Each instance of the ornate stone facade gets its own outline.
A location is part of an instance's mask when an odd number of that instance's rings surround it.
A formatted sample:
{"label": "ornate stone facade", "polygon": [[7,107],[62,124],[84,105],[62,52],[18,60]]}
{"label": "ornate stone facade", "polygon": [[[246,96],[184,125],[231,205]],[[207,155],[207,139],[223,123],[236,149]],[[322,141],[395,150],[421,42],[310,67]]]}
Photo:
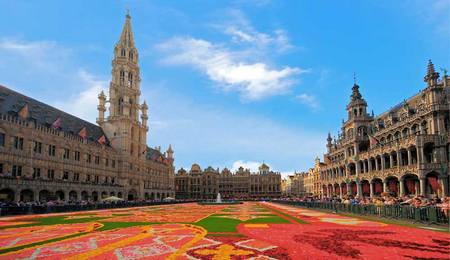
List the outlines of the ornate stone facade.
{"label": "ornate stone facade", "polygon": [[308,177],[307,173],[304,172],[298,173],[297,172],[292,175],[288,175],[286,179],[282,181],[286,182],[285,183],[285,186],[283,191],[283,195],[288,196],[305,196],[306,194],[307,182],[307,177]]}
{"label": "ornate stone facade", "polygon": [[281,177],[280,173],[274,172],[265,164],[260,165],[258,173],[251,173],[250,170],[240,167],[234,174],[226,168],[220,171],[211,167],[202,170],[198,164],[193,164],[189,172],[181,168],[175,176],[176,198],[185,199],[215,199],[219,192],[224,199],[240,199],[263,198],[272,198],[281,196]]}
{"label": "ornate stone facade", "polygon": [[[112,78],[109,90],[109,101],[103,92],[98,96],[99,100],[97,126],[4,87],[0,86],[0,200],[44,201],[53,199],[72,200],[96,200],[112,195],[131,200],[138,199],[159,199],[174,195],[174,153],[171,147],[163,154],[159,148],[154,149],[147,146],[147,136],[148,108],[145,101],[140,105],[140,75],[138,61],[138,52],[135,46],[131,26],[131,18],[128,14],[119,40],[115,46],[112,64]],[[106,103],[109,103],[109,115],[105,117]]]}
{"label": "ornate stone facade", "polygon": [[447,196],[449,188],[449,145],[450,137],[449,130],[450,126],[449,117],[450,77],[444,75],[441,80],[430,60],[425,78],[426,86],[421,92],[417,94],[378,116],[367,113],[367,104],[359,90],[359,86],[355,83],[352,89],[351,99],[347,107],[348,118],[343,124],[337,138],[333,140],[329,134],[327,140],[327,152],[324,156],[324,164],[319,169],[321,191],[313,189],[314,195],[330,196],[337,195],[376,196],[383,192],[389,192],[400,196],[410,194],[429,196],[435,195]]}

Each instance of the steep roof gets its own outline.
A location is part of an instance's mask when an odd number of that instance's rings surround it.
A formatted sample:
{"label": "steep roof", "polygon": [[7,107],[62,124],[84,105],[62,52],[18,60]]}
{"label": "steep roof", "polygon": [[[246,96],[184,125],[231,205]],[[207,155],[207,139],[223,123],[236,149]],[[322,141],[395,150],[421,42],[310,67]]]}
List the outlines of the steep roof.
{"label": "steep roof", "polygon": [[12,90],[4,86],[0,85],[0,114],[5,114],[14,116],[18,116],[18,112],[26,105],[28,105],[29,120],[33,120],[38,124],[49,127],[59,118],[61,119],[60,130],[77,135],[84,126],[87,131],[87,138],[93,141],[97,141],[104,133],[101,127],[72,115],[46,104]]}

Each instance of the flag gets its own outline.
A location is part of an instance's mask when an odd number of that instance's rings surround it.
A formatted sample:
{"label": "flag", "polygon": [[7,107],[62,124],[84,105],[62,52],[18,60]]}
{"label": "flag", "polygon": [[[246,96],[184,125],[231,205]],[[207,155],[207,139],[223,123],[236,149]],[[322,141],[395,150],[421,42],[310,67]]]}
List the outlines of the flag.
{"label": "flag", "polygon": [[378,145],[379,142],[378,139],[377,140],[374,136],[370,135],[367,135],[369,136],[370,146],[371,147],[376,147],[374,146]]}
{"label": "flag", "polygon": [[434,192],[440,189],[440,185],[439,185],[437,177],[432,176],[428,176],[428,181],[432,188],[432,189]]}
{"label": "flag", "polygon": [[26,104],[26,105],[22,107],[18,113],[18,114],[21,118],[26,119],[29,117],[29,111],[28,104]]}
{"label": "flag", "polygon": [[59,117],[52,123],[51,127],[54,129],[59,129],[61,126],[61,118]]}
{"label": "flag", "polygon": [[103,145],[104,144],[106,143],[106,139],[105,135],[103,135],[97,139],[97,142]]}
{"label": "flag", "polygon": [[78,135],[84,139],[86,139],[87,135],[87,131],[86,127],[84,127],[79,131]]}

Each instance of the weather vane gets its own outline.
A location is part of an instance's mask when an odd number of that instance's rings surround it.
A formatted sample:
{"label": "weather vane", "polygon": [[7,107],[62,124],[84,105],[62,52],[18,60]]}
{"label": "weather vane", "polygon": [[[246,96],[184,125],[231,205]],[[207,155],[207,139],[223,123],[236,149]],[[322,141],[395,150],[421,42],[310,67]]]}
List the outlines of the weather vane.
{"label": "weather vane", "polygon": [[355,86],[357,84],[356,79],[356,74],[354,71],[353,76]]}

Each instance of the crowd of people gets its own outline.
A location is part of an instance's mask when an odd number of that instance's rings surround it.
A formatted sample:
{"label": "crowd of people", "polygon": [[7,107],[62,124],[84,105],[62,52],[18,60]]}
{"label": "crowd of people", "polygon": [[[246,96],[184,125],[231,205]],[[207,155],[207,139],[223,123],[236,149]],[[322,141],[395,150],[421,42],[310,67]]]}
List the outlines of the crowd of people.
{"label": "crowd of people", "polygon": [[446,197],[440,198],[436,196],[432,198],[428,198],[424,196],[415,196],[409,195],[401,197],[392,196],[391,194],[387,193],[383,193],[378,197],[372,197],[374,198],[367,197],[359,198],[351,195],[345,196],[341,198],[337,196],[329,197],[323,197],[323,198],[311,196],[295,197],[287,197],[282,199],[285,200],[299,201],[312,202],[324,202],[339,203],[355,205],[374,205],[378,206],[387,205],[409,205],[416,208],[432,206],[440,208],[444,212],[448,215],[450,208],[450,197]]}

